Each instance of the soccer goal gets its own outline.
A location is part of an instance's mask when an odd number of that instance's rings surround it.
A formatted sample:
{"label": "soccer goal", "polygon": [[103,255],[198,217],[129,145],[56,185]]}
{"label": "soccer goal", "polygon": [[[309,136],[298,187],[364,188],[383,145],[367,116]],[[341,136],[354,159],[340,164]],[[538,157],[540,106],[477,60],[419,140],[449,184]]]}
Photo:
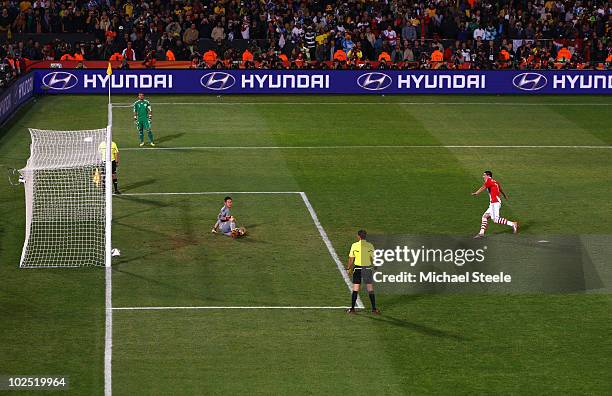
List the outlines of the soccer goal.
{"label": "soccer goal", "polygon": [[106,171],[103,156],[108,150],[100,151],[100,144],[107,141],[107,136],[110,132],[110,128],[75,131],[63,131],[30,129],[31,139],[31,154],[24,169],[20,169],[21,179],[25,186],[26,220],[25,240],[20,263],[21,268],[100,266],[106,266],[107,250],[107,210],[111,204],[109,191],[110,179],[107,184],[105,174],[110,174],[110,165]]}

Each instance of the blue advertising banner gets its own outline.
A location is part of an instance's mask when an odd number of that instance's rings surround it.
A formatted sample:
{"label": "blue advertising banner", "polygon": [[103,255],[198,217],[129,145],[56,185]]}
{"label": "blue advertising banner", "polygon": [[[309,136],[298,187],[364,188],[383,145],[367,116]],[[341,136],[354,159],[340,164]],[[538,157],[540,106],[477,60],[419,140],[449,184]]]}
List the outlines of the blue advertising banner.
{"label": "blue advertising banner", "polygon": [[205,94],[346,94],[490,94],[612,94],[612,71],[452,71],[342,70],[154,70],[116,70],[112,76],[107,76],[104,70],[82,70],[42,69],[36,71],[36,91],[40,93],[57,94],[63,93],[78,94],[106,94],[110,83],[113,94],[133,94],[141,91],[147,93]]}
{"label": "blue advertising banner", "polygon": [[30,73],[12,83],[12,85],[0,94],[0,126],[13,114],[17,111],[18,107],[30,98],[34,92],[35,73]]}

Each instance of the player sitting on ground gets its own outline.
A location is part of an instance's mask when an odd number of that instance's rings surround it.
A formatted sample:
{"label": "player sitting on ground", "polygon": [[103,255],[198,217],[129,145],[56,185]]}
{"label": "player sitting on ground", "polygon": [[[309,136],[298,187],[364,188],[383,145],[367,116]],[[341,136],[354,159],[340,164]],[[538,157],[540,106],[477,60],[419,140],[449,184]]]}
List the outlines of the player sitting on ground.
{"label": "player sitting on ground", "polygon": [[515,235],[518,231],[519,225],[517,221],[510,221],[500,216],[501,201],[500,192],[507,201],[509,199],[498,182],[492,178],[492,171],[485,171],[482,176],[484,180],[484,184],[476,191],[471,194],[476,196],[486,189],[488,189],[490,200],[489,208],[485,212],[482,217],[481,228],[479,233],[474,238],[476,239],[483,238],[488,225],[488,219],[491,218],[496,223],[511,226]]}
{"label": "player sitting on ground", "polygon": [[221,209],[217,217],[217,220],[213,227],[211,231],[213,233],[217,233],[219,229],[224,235],[233,237],[234,238],[238,238],[246,235],[246,231],[244,227],[236,227],[236,219],[230,213],[230,209],[232,208],[233,202],[231,197],[228,196],[224,198],[224,205]]}

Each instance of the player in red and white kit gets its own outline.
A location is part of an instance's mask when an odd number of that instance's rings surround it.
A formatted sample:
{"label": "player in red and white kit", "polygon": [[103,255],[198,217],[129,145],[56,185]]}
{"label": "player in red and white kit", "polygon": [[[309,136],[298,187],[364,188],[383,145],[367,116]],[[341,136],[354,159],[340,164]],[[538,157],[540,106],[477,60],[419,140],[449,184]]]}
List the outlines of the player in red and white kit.
{"label": "player in red and white kit", "polygon": [[476,239],[483,238],[488,225],[489,217],[496,223],[511,226],[515,235],[518,231],[519,225],[517,221],[511,221],[499,216],[501,205],[501,198],[500,194],[503,195],[504,199],[509,200],[498,182],[492,178],[492,171],[485,171],[483,174],[484,184],[476,191],[471,194],[476,196],[486,189],[488,190],[490,199],[489,207],[482,217],[480,232],[474,237]]}

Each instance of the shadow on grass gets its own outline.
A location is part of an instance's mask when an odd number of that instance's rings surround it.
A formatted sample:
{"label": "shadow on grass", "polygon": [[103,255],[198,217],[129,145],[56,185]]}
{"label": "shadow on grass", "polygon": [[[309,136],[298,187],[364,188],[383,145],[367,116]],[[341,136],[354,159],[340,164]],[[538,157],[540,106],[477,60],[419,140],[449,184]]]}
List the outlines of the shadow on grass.
{"label": "shadow on grass", "polygon": [[149,207],[141,210],[133,211],[121,216],[113,216],[113,222],[140,214],[145,213],[160,208],[171,207],[181,202],[166,203],[162,203],[156,200],[138,197],[133,196],[115,195],[114,198],[115,199],[127,201],[134,202],[141,204],[148,205]]}
{"label": "shadow on grass", "polygon": [[237,241],[239,241],[239,243],[250,243],[264,244],[268,244],[272,243],[265,240],[263,240],[254,238],[247,234],[245,237],[238,238]]}
{"label": "shadow on grass", "polygon": [[147,180],[143,180],[123,185],[121,188],[122,191],[127,191],[134,190],[134,189],[148,185],[154,184],[156,181],[156,179],[145,179]]}
{"label": "shadow on grass", "polygon": [[[223,302],[225,301],[211,296],[204,296],[198,293],[194,293],[184,287],[180,287],[170,283],[164,282],[154,278],[147,277],[123,270],[119,269],[116,265],[113,265],[113,272],[122,274],[159,286],[166,288],[164,289],[172,290],[176,292],[176,296],[188,296],[194,300],[194,305],[196,305],[201,301],[210,301]],[[141,258],[146,256],[142,256]]]}
{"label": "shadow on grass", "polygon": [[165,239],[169,239],[170,237],[171,236],[163,232],[151,229],[146,229],[146,228],[128,224],[113,220],[114,226],[119,226],[128,228],[133,230],[142,232],[147,233],[147,235],[157,234],[165,238]]}
{"label": "shadow on grass", "polygon": [[157,200],[144,198],[138,196],[114,195],[113,198],[129,201],[157,207],[163,207],[172,206],[175,204],[166,203],[162,203]]}
{"label": "shadow on grass", "polygon": [[415,331],[424,335],[442,338],[453,339],[459,341],[469,341],[470,339],[461,335],[433,328],[428,326],[415,323],[391,316],[383,315],[381,316],[367,316],[368,319],[379,322],[388,324],[402,328],[406,330]]}
{"label": "shadow on grass", "polygon": [[160,137],[155,140],[157,145],[158,144],[168,142],[176,139],[181,137],[186,134],[184,133],[178,133],[169,135],[162,136]]}
{"label": "shadow on grass", "polygon": [[[524,231],[531,229],[533,226],[533,221],[529,220],[531,221],[527,223],[523,223],[519,221],[519,234],[523,232]],[[539,225],[542,226],[542,224]]]}

